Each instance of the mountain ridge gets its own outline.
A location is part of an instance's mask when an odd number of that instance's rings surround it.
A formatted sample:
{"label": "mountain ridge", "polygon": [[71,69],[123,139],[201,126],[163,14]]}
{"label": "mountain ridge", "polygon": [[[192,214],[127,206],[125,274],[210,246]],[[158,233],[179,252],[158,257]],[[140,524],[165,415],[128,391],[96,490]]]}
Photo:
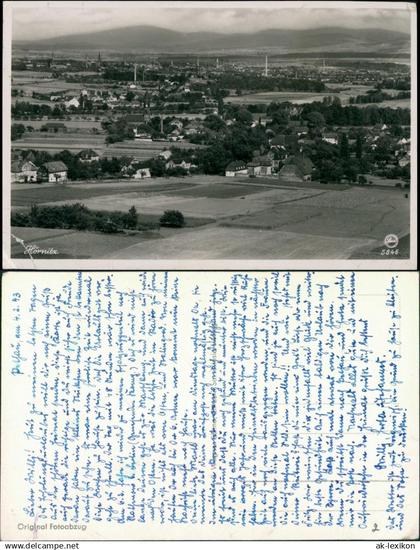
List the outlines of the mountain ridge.
{"label": "mountain ridge", "polygon": [[20,41],[13,41],[14,47],[33,48],[90,49],[148,51],[164,52],[170,50],[174,52],[187,52],[193,50],[198,52],[224,50],[267,48],[277,48],[285,51],[318,48],[323,49],[336,48],[340,49],[353,47],[359,51],[364,48],[367,52],[378,48],[386,52],[408,50],[410,35],[399,31],[390,31],[378,28],[352,29],[341,27],[323,27],[304,29],[264,29],[259,31],[227,33],[217,32],[183,32],[147,25],[137,25],[92,32],[67,35],[44,39]]}

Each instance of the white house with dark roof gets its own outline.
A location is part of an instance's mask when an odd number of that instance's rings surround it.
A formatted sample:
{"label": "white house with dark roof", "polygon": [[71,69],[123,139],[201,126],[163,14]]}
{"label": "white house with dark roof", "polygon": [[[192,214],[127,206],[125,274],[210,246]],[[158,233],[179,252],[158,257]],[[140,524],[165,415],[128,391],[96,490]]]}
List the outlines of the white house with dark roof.
{"label": "white house with dark roof", "polygon": [[261,176],[265,176],[272,175],[272,161],[267,157],[261,156],[255,158],[247,164],[248,174],[250,177]]}
{"label": "white house with dark roof", "polygon": [[67,177],[68,169],[64,162],[60,161],[52,161],[43,164],[40,168],[38,172],[38,177],[43,181],[47,181],[51,183],[63,183],[67,181]]}
{"label": "white house with dark roof", "polygon": [[28,160],[16,160],[11,163],[11,183],[37,183],[37,178],[38,168],[32,161]]}
{"label": "white house with dark roof", "polygon": [[77,155],[78,159],[83,163],[91,163],[97,161],[99,161],[99,154],[95,151],[92,149],[88,148],[86,149],[82,149]]}
{"label": "white house with dark roof", "polygon": [[247,175],[248,172],[246,163],[243,161],[231,161],[227,166],[225,170],[225,176],[228,177],[234,177],[238,175]]}

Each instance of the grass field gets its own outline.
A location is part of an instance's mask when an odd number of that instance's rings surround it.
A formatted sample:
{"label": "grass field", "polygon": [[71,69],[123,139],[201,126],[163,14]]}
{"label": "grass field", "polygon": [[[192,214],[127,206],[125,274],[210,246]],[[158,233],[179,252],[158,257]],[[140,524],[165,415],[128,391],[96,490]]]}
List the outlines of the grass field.
{"label": "grass field", "polygon": [[411,104],[411,100],[412,99],[409,98],[405,99],[394,99],[377,103],[354,104],[354,106],[361,108],[368,106],[370,106],[375,105],[379,107],[400,108],[410,108]]}
{"label": "grass field", "polygon": [[[183,142],[158,141],[148,142],[144,142],[132,140],[127,140],[107,145],[105,142],[105,134],[91,134],[82,132],[50,133],[34,131],[35,132],[26,132],[21,139],[12,142],[12,149],[20,149],[24,150],[33,149],[45,151],[51,153],[56,153],[66,149],[74,153],[86,148],[92,148],[100,155],[106,157],[114,157],[129,156],[139,160],[146,160],[156,156],[165,149],[175,146],[182,149],[196,149],[204,146]],[[76,127],[78,121],[74,121]]]}
{"label": "grass field", "polygon": [[[351,85],[332,83],[328,83],[328,87],[332,90],[317,93],[315,92],[262,92],[247,94],[240,96],[232,96],[225,98],[225,101],[236,104],[267,104],[273,102],[282,102],[289,101],[298,104],[310,103],[316,101],[322,101],[324,97],[337,95],[343,104],[349,104],[349,96],[363,95],[371,87],[360,85]],[[334,88],[345,88],[349,89],[335,92]]]}
{"label": "grass field", "polygon": [[54,123],[56,122],[65,124],[67,128],[71,129],[76,128],[95,128],[100,131],[102,131],[101,122],[93,120],[83,120],[75,118],[72,118],[72,120],[60,120],[56,119],[40,120],[35,120],[31,119],[27,120],[22,119],[18,120],[12,120],[12,124],[22,124],[26,126],[32,126],[36,130],[38,130],[47,123]]}
{"label": "grass field", "polygon": [[[119,246],[115,246],[114,236],[83,233],[83,238],[77,237],[78,247],[73,257],[185,259],[202,258],[217,259],[240,258],[283,259],[329,258],[370,257],[376,257],[386,235],[392,233],[402,237],[409,233],[409,201],[403,190],[372,187],[348,187],[334,188],[311,186],[276,185],[276,179],[255,183],[244,180],[234,181],[230,178],[197,176],[189,178],[161,178],[147,182],[121,182],[56,186],[52,185],[21,189],[16,184],[12,192],[12,208],[22,208],[34,204],[64,204],[70,202],[81,202],[91,209],[127,211],[133,204],[144,219],[154,220],[168,209],[180,209],[189,222],[185,229],[162,229],[156,239],[145,238],[118,240]],[[44,246],[53,247],[65,254],[69,253],[68,236],[55,234],[43,241]],[[13,228],[16,234],[32,235],[27,228]],[[97,250],[85,243],[85,234],[87,242],[100,241]]]}

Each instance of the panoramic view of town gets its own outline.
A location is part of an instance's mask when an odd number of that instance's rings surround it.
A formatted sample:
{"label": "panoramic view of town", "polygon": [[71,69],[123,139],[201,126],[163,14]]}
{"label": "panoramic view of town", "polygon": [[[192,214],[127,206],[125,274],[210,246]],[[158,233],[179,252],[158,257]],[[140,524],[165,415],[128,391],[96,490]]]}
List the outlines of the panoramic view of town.
{"label": "panoramic view of town", "polygon": [[[14,12],[11,69],[11,257],[53,259],[372,259],[409,258],[410,241],[411,70],[409,16],[403,11],[359,14],[355,9],[340,18],[326,10],[304,8],[301,13],[299,26],[287,25],[289,8],[280,18],[259,16],[263,8],[235,17],[230,12],[220,32],[217,19],[223,16],[223,3],[211,14],[194,12],[194,27],[177,30],[175,8],[166,12],[164,23],[152,14],[164,8],[147,11],[132,8],[131,25],[107,23],[103,28],[77,26],[80,13],[67,8],[68,29],[52,36],[31,36],[27,30],[31,16],[34,28],[43,11]],[[100,6],[86,15],[94,20]],[[63,18],[58,8],[53,16]]]}

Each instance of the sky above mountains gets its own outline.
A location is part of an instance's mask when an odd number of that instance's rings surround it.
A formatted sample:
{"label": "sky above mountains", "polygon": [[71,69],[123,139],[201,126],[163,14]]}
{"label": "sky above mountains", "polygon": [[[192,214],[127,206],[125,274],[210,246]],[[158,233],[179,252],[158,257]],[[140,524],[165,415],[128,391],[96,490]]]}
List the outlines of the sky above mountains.
{"label": "sky above mountains", "polygon": [[333,26],[352,28],[379,28],[410,33],[410,14],[406,3],[377,3],[375,8],[367,7],[369,3],[339,2],[340,9],[333,8],[334,4],[330,2],[324,2],[325,7],[314,7],[314,2],[299,2],[299,8],[292,8],[293,2],[170,2],[166,1],[152,2],[75,1],[69,2],[53,2],[15,2],[12,11],[12,35],[14,40],[34,40],[79,33],[92,32],[133,25],[152,25],[183,32],[205,31],[229,33],[234,32],[253,32],[265,29],[281,28],[288,29],[300,29]]}

